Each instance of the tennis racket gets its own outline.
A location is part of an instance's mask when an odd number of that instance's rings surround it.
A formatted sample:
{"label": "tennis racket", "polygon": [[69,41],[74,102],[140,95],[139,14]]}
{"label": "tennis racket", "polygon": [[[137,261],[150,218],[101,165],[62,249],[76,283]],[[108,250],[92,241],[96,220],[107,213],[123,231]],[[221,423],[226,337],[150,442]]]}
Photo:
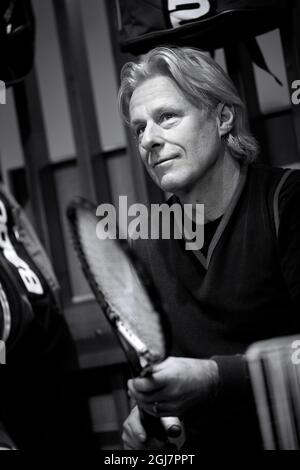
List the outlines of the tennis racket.
{"label": "tennis racket", "polygon": [[[74,247],[80,261],[82,269],[95,297],[119,341],[126,355],[133,376],[144,376],[151,375],[151,369],[154,364],[166,358],[169,345],[167,341],[168,322],[158,302],[158,296],[150,279],[141,263],[128,245],[127,241],[107,232],[99,223],[100,219],[96,215],[96,206],[81,198],[72,202],[66,209]],[[178,437],[182,432],[181,424],[178,418],[157,418],[140,410],[140,414],[148,435],[162,440],[167,436]]]}
{"label": "tennis racket", "polygon": [[255,343],[249,347],[246,354],[256,406],[264,448],[268,450],[300,450],[300,445],[300,336],[294,336],[272,339]]}

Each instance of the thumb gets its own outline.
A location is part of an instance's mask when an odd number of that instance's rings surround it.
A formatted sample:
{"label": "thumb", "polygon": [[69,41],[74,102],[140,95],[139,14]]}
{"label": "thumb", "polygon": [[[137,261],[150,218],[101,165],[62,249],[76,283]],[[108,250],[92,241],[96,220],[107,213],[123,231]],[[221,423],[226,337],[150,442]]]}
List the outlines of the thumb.
{"label": "thumb", "polygon": [[142,420],[140,412],[137,406],[135,408],[138,418],[135,422],[134,428],[134,432],[138,437],[141,442],[146,442],[148,435],[147,437],[147,433],[142,423]]}

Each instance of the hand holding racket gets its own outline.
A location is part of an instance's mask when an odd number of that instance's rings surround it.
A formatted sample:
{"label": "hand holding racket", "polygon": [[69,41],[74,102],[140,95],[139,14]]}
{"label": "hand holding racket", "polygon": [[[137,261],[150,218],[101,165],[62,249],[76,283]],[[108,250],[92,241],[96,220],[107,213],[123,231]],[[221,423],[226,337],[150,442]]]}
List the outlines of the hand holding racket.
{"label": "hand holding racket", "polygon": [[[96,206],[85,200],[79,199],[69,205],[67,213],[74,246],[86,278],[96,298],[119,341],[126,355],[133,376],[145,376],[150,374],[153,364],[163,361],[167,355],[168,345],[166,341],[166,319],[157,303],[157,297],[153,286],[143,267],[130,248],[125,240],[114,239],[113,234],[99,232],[103,229],[96,215]],[[159,439],[165,438],[166,434],[171,437],[178,437],[181,433],[181,424],[178,418],[157,418],[141,412],[143,423],[148,434]]]}

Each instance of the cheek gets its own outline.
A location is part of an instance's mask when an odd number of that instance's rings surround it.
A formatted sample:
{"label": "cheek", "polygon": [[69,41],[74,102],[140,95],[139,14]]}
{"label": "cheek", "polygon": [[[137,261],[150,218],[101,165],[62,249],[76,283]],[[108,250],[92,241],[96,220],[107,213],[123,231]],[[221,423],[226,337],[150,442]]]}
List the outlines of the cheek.
{"label": "cheek", "polygon": [[140,148],[139,146],[138,149],[139,156],[143,163],[146,164],[147,162],[146,156],[146,152],[141,149]]}
{"label": "cheek", "polygon": [[189,147],[202,154],[208,153],[214,153],[219,147],[219,137],[215,130],[216,129],[205,129],[195,134],[193,139],[188,143]]}
{"label": "cheek", "polygon": [[204,153],[208,146],[208,141],[207,136],[198,133],[198,134],[191,137],[186,142],[186,149],[188,153],[188,155],[192,158],[196,156]]}

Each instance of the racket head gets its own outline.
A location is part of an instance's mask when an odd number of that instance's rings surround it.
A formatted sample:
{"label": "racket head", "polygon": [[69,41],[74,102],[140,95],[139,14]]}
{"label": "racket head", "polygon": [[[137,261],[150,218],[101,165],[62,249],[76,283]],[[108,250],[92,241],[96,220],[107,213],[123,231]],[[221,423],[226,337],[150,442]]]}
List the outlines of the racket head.
{"label": "racket head", "polygon": [[[129,245],[127,241],[118,237],[118,227],[116,227],[116,237],[106,229],[107,239],[100,239],[98,231],[100,218],[96,216],[97,206],[82,198],[77,198],[68,205],[67,214],[72,240],[84,274],[95,296],[120,343],[127,357],[133,375],[139,375],[142,369],[166,358],[170,346],[169,337],[170,325],[161,305],[155,286],[145,267]],[[138,341],[131,341],[127,334],[129,332]],[[137,345],[139,339],[142,343]]]}

